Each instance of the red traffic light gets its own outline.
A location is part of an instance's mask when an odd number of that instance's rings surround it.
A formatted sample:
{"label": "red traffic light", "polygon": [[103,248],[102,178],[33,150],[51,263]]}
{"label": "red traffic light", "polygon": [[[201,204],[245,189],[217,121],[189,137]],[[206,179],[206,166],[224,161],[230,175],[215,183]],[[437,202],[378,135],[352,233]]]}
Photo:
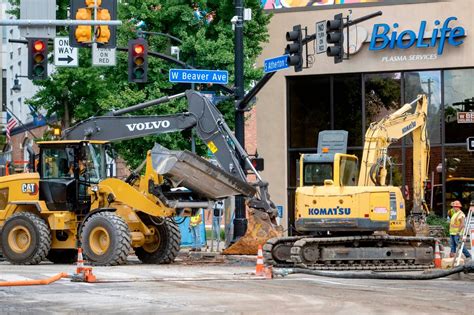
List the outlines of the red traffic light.
{"label": "red traffic light", "polygon": [[134,54],[137,55],[143,54],[145,50],[144,46],[140,44],[136,44],[138,45],[134,45],[133,50]]}
{"label": "red traffic light", "polygon": [[34,42],[33,47],[36,52],[40,52],[44,50],[46,46],[45,42],[41,40],[38,40]]}

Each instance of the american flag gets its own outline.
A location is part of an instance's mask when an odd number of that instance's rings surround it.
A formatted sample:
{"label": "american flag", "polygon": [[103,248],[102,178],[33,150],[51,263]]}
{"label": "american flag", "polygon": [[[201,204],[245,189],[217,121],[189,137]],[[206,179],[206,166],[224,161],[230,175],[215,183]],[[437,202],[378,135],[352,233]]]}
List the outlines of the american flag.
{"label": "american flag", "polygon": [[18,123],[16,119],[13,117],[7,112],[7,119],[6,132],[6,136],[9,143],[11,140],[11,134],[10,136],[11,130],[13,130]]}

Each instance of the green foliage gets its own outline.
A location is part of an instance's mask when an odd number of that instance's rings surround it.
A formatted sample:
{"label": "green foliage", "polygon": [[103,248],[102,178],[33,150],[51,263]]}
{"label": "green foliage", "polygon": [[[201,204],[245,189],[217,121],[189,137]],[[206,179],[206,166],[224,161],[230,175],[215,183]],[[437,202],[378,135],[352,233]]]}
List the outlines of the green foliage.
{"label": "green foliage", "polygon": [[[168,82],[168,70],[177,66],[157,58],[149,58],[148,84],[128,84],[127,63],[127,53],[117,52],[117,67],[92,68],[90,49],[80,48],[80,68],[57,68],[55,73],[47,80],[35,83],[42,88],[28,103],[35,107],[45,109],[49,115],[54,113],[63,118],[63,127],[91,116],[101,115],[113,109],[123,108],[166,95],[176,94],[190,88],[189,84],[174,85]],[[218,0],[196,1],[202,11],[210,12],[215,10],[216,16],[210,24],[194,18],[192,1],[176,0],[131,0],[119,2],[119,19],[124,22],[117,32],[118,47],[127,47],[127,41],[137,37],[135,26],[138,21],[144,21],[146,25],[145,31],[167,33],[182,39],[182,44],[171,42],[169,38],[161,36],[146,36],[151,50],[168,54],[171,45],[179,45],[181,50],[180,56],[181,60],[198,68],[228,70],[230,74],[230,84],[232,86],[234,69],[234,37],[230,21],[234,14],[234,5],[232,0]],[[268,40],[267,27],[270,17],[264,13],[258,0],[246,0],[245,7],[253,9],[253,20],[246,22],[244,30],[245,62],[245,84],[247,88],[253,80],[257,80],[263,75],[262,70],[254,68],[255,60],[262,50],[262,43]],[[155,141],[171,149],[191,149],[190,132],[182,132],[120,142],[117,146],[118,151],[131,167],[136,167],[144,158],[147,150],[151,149]],[[186,101],[176,100],[170,103],[132,113],[134,115],[157,115],[177,113],[186,110]],[[234,114],[233,103],[229,101],[218,105],[229,125],[233,127]],[[66,18],[69,0],[58,0],[58,19]],[[197,140],[197,152],[203,155],[207,148]],[[198,86],[195,88],[218,91],[218,87]],[[60,33],[67,34],[65,29],[61,28]],[[18,0],[9,0],[14,4],[18,4]]]}

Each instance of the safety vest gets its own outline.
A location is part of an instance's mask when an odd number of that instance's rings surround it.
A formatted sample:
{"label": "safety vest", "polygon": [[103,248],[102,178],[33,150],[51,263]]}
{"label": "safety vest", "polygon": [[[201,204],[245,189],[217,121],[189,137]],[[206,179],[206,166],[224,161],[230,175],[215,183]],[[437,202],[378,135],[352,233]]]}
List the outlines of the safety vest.
{"label": "safety vest", "polygon": [[191,226],[195,226],[199,225],[199,224],[201,221],[201,217],[200,213],[197,213],[197,214],[191,217],[190,220],[190,224]]}
{"label": "safety vest", "polygon": [[461,227],[462,219],[466,217],[465,216],[464,214],[460,209],[459,211],[455,213],[452,217],[450,221],[450,230],[449,228],[450,235],[454,235],[461,234],[462,232]]}

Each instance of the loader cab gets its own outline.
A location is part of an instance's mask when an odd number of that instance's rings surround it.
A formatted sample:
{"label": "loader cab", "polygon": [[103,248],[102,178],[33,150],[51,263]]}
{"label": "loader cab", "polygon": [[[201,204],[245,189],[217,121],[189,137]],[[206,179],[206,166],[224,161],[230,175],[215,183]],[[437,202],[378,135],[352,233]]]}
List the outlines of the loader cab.
{"label": "loader cab", "polygon": [[105,151],[107,142],[91,141],[47,141],[43,142],[39,142],[40,152],[38,171],[40,175],[40,199],[45,201],[49,210],[73,211],[79,214],[88,211],[91,203],[91,199],[88,193],[88,187],[92,185],[97,184],[106,177],[106,160]]}

